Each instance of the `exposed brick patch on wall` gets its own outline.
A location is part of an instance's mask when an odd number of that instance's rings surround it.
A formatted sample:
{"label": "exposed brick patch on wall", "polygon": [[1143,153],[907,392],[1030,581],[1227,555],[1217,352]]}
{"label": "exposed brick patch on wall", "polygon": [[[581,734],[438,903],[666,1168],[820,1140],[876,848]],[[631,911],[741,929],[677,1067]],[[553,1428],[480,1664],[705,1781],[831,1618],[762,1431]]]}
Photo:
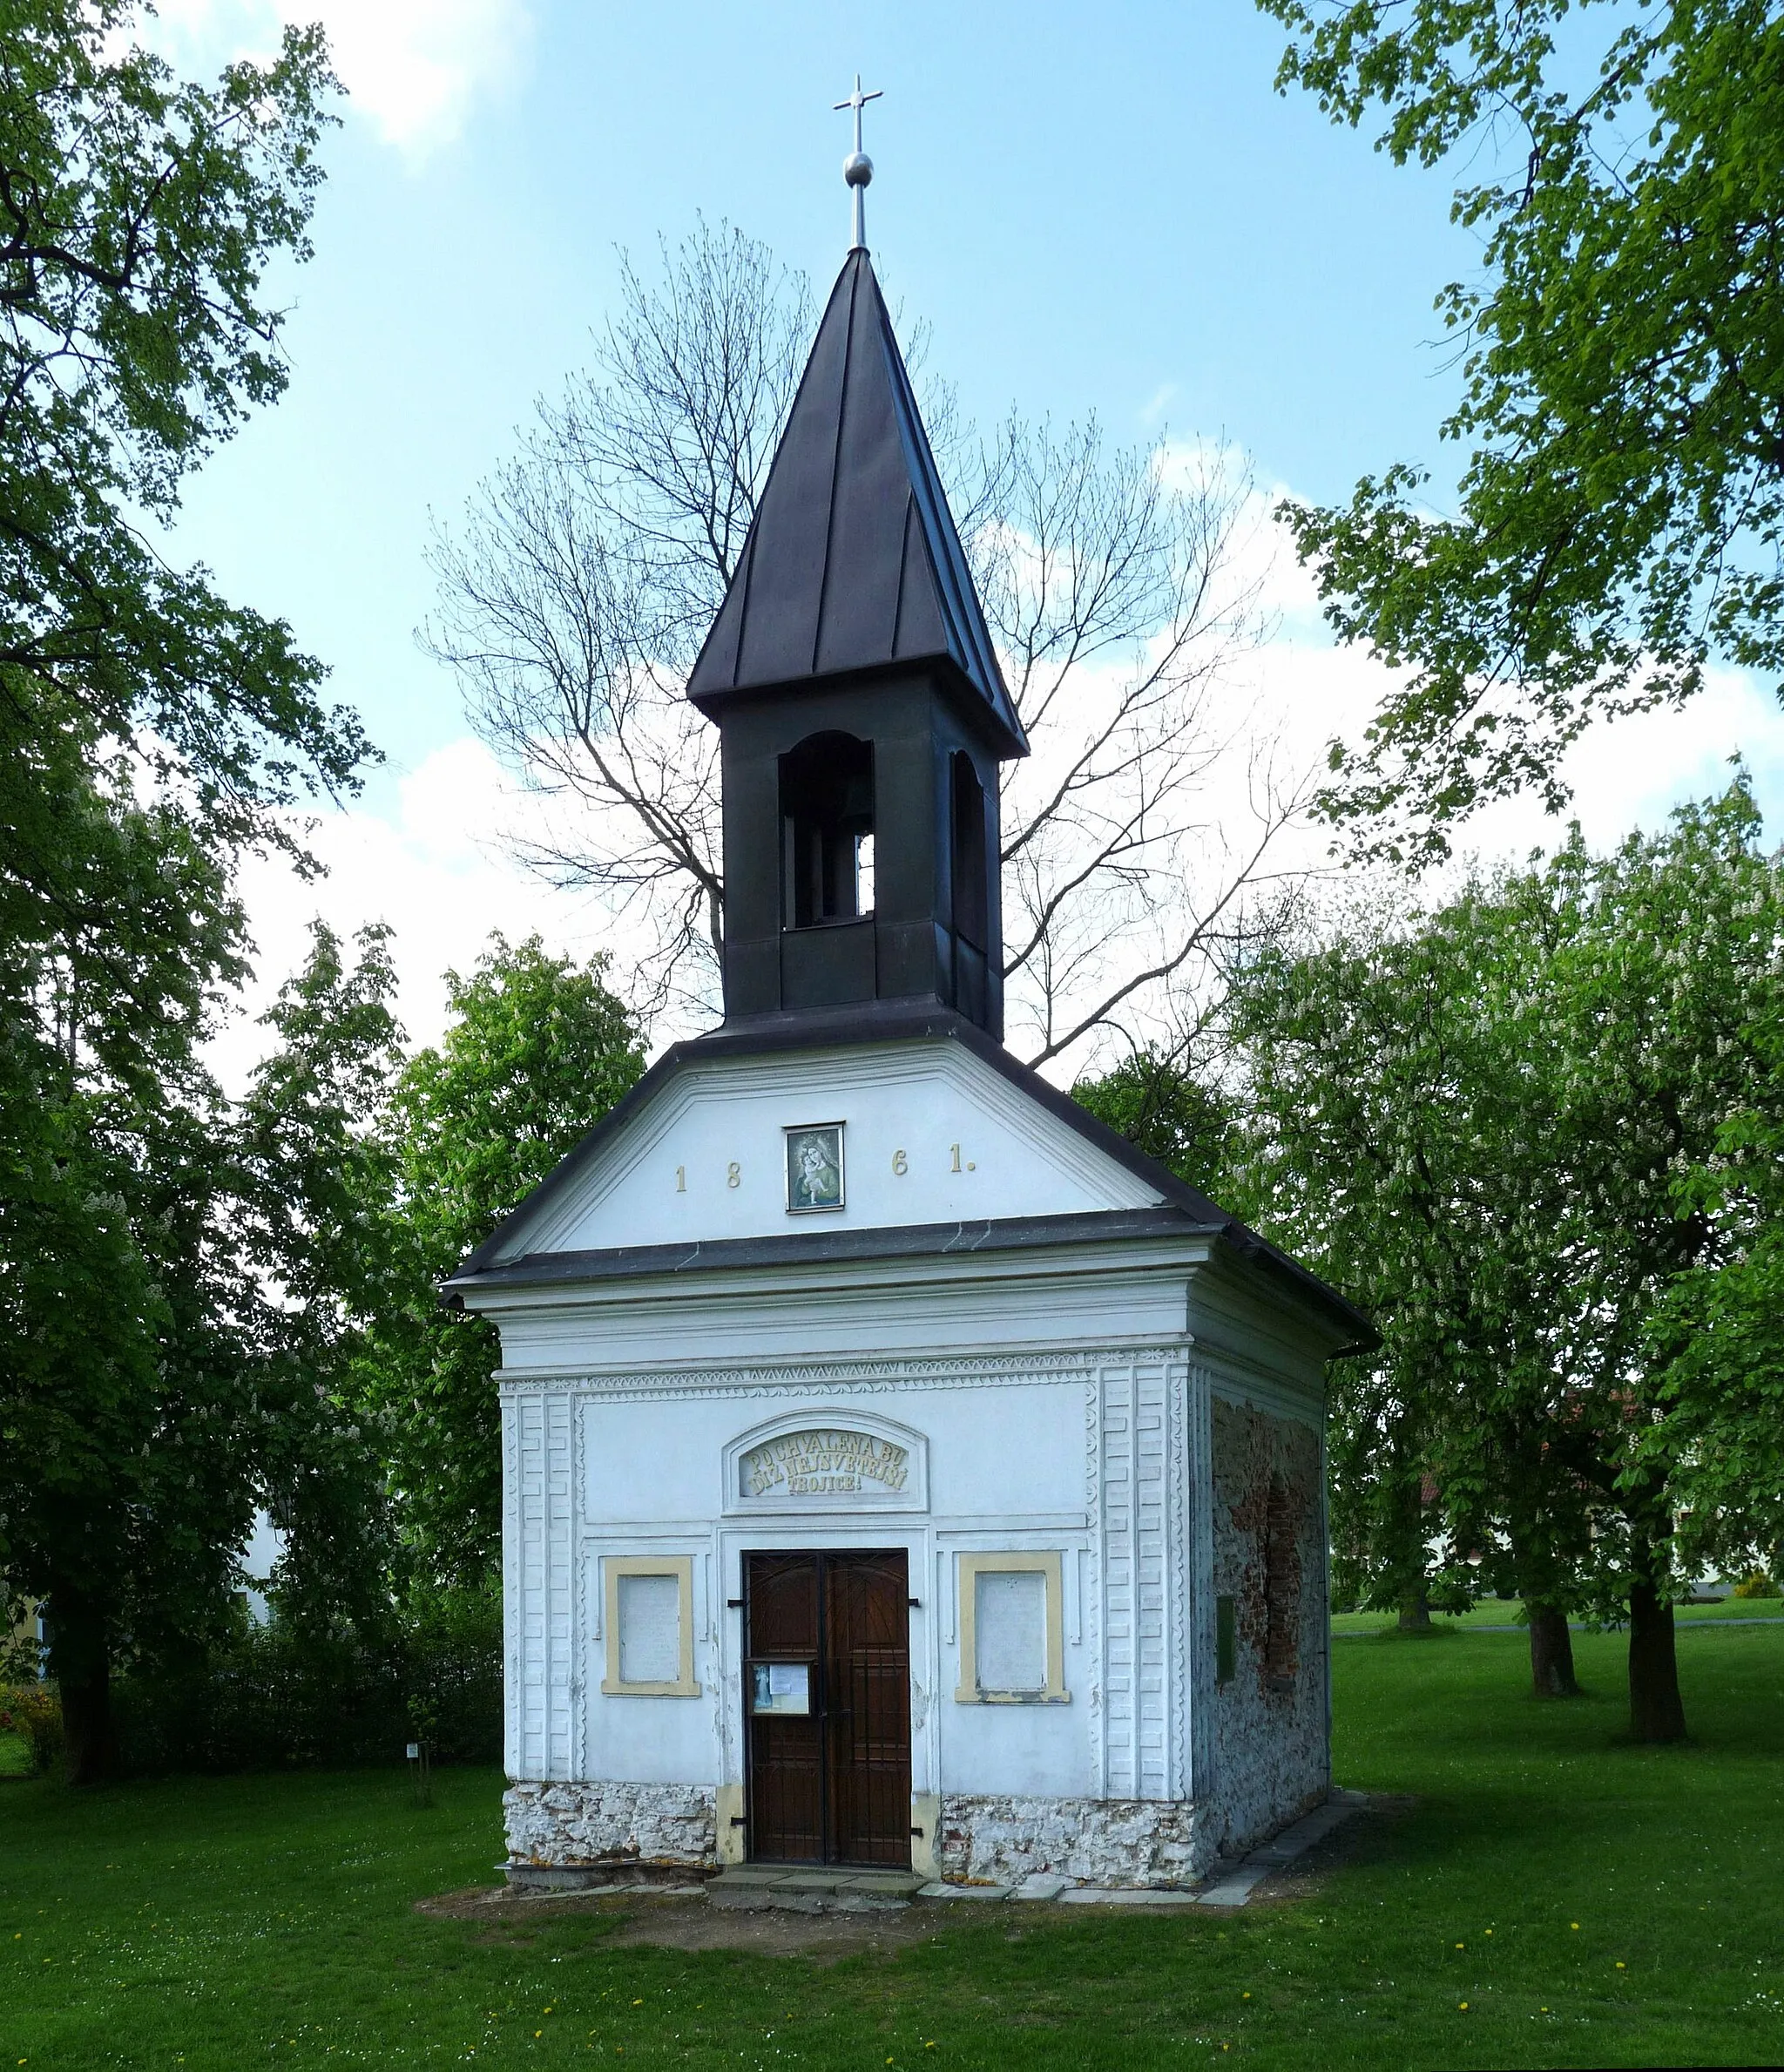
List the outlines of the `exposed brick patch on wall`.
{"label": "exposed brick patch on wall", "polygon": [[1267,1689],[1284,1694],[1292,1691],[1299,1656],[1302,1568],[1299,1541],[1301,1516],[1307,1504],[1307,1492],[1293,1489],[1283,1473],[1271,1473],[1262,1533],[1264,1636],[1260,1664]]}
{"label": "exposed brick patch on wall", "polygon": [[1216,1805],[1206,1809],[1222,1854],[1248,1846],[1323,1798],[1329,1784],[1325,1713],[1327,1617],[1321,1582],[1323,1574],[1319,1435],[1306,1425],[1216,1398],[1213,1405],[1214,1592],[1235,1600],[1236,1674],[1213,1693],[1218,1746]]}

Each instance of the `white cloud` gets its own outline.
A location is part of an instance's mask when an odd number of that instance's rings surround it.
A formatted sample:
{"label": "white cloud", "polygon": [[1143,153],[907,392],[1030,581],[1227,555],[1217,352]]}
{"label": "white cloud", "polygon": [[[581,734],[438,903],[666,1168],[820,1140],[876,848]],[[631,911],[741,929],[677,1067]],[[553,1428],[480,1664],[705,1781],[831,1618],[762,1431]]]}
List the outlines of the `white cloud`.
{"label": "white cloud", "polygon": [[382,137],[415,163],[459,136],[473,102],[511,90],[524,71],[533,25],[524,0],[159,0],[157,20],[145,22],[144,32],[183,66],[196,69],[272,50],[282,25],[321,22],[337,73],[348,91],[350,109],[370,119]]}
{"label": "white cloud", "polygon": [[[1636,829],[1657,832],[1675,806],[1721,793],[1731,780],[1730,759],[1738,754],[1745,760],[1773,842],[1784,836],[1784,719],[1774,699],[1752,676],[1735,669],[1713,669],[1700,695],[1681,708],[1657,710],[1593,724],[1566,752],[1559,770],[1573,797],[1562,816],[1551,816],[1531,792],[1492,803],[1451,831],[1456,853],[1487,862],[1521,863],[1533,849],[1551,850],[1564,837],[1568,819],[1578,818],[1589,845],[1606,850]],[[1392,679],[1389,669],[1360,647],[1336,646],[1307,619],[1285,611],[1282,633],[1250,659],[1234,691],[1253,700],[1258,726],[1276,732],[1291,762],[1304,769],[1323,765],[1328,743],[1336,736],[1355,744]],[[1323,856],[1330,837],[1325,829],[1308,827],[1300,839],[1309,862]]]}
{"label": "white cloud", "polygon": [[[1573,802],[1557,819],[1530,793],[1490,805],[1453,831],[1457,853],[1491,862],[1521,862],[1533,848],[1553,849],[1574,816],[1593,848],[1610,848],[1636,829],[1657,831],[1675,806],[1722,792],[1731,778],[1730,757],[1744,757],[1774,842],[1784,836],[1784,713],[1755,678],[1736,669],[1712,669],[1703,692],[1686,707],[1595,723],[1570,749],[1560,766]],[[1332,738],[1356,743],[1393,678],[1363,647],[1336,645],[1325,624],[1314,579],[1294,552],[1290,535],[1274,515],[1291,487],[1250,478],[1243,450],[1214,442],[1172,439],[1162,449],[1159,464],[1165,480],[1192,493],[1203,483],[1246,484],[1232,531],[1225,579],[1233,592],[1250,592],[1274,635],[1231,672],[1226,695],[1252,735],[1278,741],[1286,768],[1321,770]],[[1331,837],[1325,829],[1307,825],[1289,846],[1305,862],[1323,861]]]}
{"label": "white cloud", "polygon": [[605,947],[623,964],[628,944],[610,917],[587,897],[555,890],[511,861],[502,846],[502,832],[534,807],[516,794],[491,753],[468,737],[437,750],[400,782],[392,812],[356,806],[323,816],[306,843],[329,875],[307,884],[279,859],[249,860],[238,885],[247,911],[257,975],[244,1012],[213,1046],[213,1060],[231,1091],[239,1091],[267,1042],[255,1019],[306,957],[310,922],[320,915],[345,939],[370,922],[387,921],[395,930],[392,952],[398,979],[397,1011],[413,1045],[437,1042],[448,1019],[444,975],[449,967],[468,973],[494,931],[517,942],[537,931],[551,949],[584,958]]}

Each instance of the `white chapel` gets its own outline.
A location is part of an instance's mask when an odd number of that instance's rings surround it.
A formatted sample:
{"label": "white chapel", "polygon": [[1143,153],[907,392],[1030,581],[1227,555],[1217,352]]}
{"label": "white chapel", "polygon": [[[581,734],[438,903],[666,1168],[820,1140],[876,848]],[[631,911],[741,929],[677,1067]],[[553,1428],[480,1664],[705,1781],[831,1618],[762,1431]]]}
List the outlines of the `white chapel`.
{"label": "white chapel", "polygon": [[447,1284],[447,1297],[494,1319],[502,1338],[508,1848],[516,1880],[602,1879],[636,1866],[861,1866],[980,1886],[1046,1875],[1084,1885],[1184,1887],[1328,1793],[1328,1589],[1322,1430],[1326,1361],[1369,1338],[1368,1322],[1336,1294],[1017,1062],[1001,1045],[998,766],[1026,753],[868,255],[857,239],[830,296],[741,561],[687,687],[721,738],[725,843],[724,1021],[669,1052]]}

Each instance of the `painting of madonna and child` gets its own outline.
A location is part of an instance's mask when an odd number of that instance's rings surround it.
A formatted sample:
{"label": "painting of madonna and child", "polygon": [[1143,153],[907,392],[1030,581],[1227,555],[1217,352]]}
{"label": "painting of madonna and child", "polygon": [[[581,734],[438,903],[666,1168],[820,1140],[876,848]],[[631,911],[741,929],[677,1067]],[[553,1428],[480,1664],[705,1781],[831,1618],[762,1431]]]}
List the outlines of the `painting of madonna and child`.
{"label": "painting of madonna and child", "polygon": [[841,1123],[792,1127],[786,1131],[787,1204],[790,1213],[841,1209],[845,1203]]}

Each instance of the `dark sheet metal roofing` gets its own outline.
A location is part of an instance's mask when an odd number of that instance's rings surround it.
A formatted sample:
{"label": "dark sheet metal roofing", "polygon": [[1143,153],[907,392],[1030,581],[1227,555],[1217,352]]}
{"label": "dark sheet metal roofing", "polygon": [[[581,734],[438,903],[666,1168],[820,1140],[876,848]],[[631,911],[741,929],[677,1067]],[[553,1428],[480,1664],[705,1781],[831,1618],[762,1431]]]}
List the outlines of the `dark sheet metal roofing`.
{"label": "dark sheet metal roofing", "polygon": [[447,1286],[531,1287],[757,1268],[817,1265],[1017,1252],[1148,1238],[1213,1237],[1222,1234],[1220,1223],[1200,1222],[1179,1207],[1163,1207],[918,1225],[881,1226],[531,1255],[457,1277]]}
{"label": "dark sheet metal roofing", "polygon": [[1003,677],[879,287],[865,250],[851,251],[831,295],[737,570],[688,682],[688,697],[705,712],[730,693],[898,663],[949,660],[985,703],[1005,754],[1026,754],[1028,744]]}

